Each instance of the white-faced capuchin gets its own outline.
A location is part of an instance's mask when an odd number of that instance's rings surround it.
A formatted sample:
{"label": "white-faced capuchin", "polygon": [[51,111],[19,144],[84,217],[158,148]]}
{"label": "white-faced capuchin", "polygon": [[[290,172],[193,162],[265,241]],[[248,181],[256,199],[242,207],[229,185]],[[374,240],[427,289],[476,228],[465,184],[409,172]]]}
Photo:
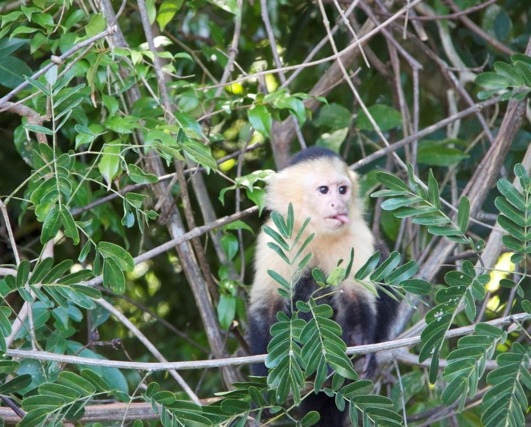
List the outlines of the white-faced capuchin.
{"label": "white-faced capuchin", "polygon": [[[266,207],[286,216],[289,203],[293,206],[295,221],[295,235],[306,219],[311,218],[305,232],[315,235],[305,251],[312,253],[312,258],[295,285],[294,299],[306,301],[318,288],[311,274],[311,269],[320,268],[326,276],[335,268],[340,260],[348,264],[353,248],[354,258],[350,277],[318,301],[329,304],[334,310],[334,320],[342,327],[343,339],[348,346],[376,343],[387,340],[390,327],[396,315],[398,302],[380,290],[378,297],[353,279],[353,275],[375,251],[375,240],[363,217],[362,203],[359,197],[357,175],[348,169],[346,164],[338,154],[325,148],[311,147],[300,152],[293,157],[287,167],[272,176],[267,186]],[[289,315],[291,304],[278,293],[279,284],[268,275],[267,270],[274,270],[289,281],[295,272],[267,244],[272,239],[262,231],[258,237],[255,255],[255,278],[250,292],[249,321],[249,341],[252,354],[265,354],[271,337],[269,328],[277,321],[276,312],[283,311]],[[313,410],[320,412],[320,426],[343,426],[344,414],[337,409],[334,400],[323,393],[312,394],[302,401],[302,412]],[[368,378],[374,374],[376,359],[373,353],[366,356],[363,375]],[[252,375],[267,376],[267,370],[264,364],[254,364],[251,369]],[[273,222],[269,219],[265,225],[274,228]]]}

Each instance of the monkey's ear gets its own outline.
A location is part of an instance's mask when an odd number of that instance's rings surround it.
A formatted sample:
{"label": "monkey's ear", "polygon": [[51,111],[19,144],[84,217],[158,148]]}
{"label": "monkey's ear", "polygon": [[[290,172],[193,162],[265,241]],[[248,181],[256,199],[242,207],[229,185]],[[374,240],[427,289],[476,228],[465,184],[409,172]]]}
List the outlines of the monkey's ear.
{"label": "monkey's ear", "polygon": [[352,184],[352,194],[354,195],[358,195],[359,192],[358,175],[356,172],[349,170],[348,172],[349,178]]}

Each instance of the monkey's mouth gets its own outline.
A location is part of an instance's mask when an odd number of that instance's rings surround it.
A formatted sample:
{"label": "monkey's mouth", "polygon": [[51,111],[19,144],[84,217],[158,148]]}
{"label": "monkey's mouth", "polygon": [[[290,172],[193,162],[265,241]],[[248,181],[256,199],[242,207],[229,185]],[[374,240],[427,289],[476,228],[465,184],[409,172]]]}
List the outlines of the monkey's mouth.
{"label": "monkey's mouth", "polygon": [[348,223],[350,222],[348,215],[344,213],[340,213],[342,214],[338,214],[328,217],[327,219],[334,221],[338,227]]}

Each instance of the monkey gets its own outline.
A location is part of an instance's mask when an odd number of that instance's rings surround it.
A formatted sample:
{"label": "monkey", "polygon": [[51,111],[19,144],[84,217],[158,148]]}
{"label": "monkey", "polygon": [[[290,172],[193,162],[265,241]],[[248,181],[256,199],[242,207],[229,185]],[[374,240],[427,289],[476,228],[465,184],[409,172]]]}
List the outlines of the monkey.
{"label": "monkey", "polygon": [[[315,235],[304,251],[312,254],[309,264],[300,272],[294,288],[294,300],[308,301],[309,297],[319,289],[311,274],[311,269],[320,268],[326,276],[342,261],[349,262],[353,249],[352,274],[324,299],[318,300],[330,305],[334,311],[333,319],[342,327],[342,338],[348,346],[376,343],[386,341],[397,312],[398,301],[387,293],[378,288],[378,297],[353,279],[353,275],[369,258],[380,244],[373,235],[364,218],[364,212],[359,194],[359,183],[357,174],[353,172],[336,152],[322,147],[313,146],[301,151],[292,157],[287,166],[272,176],[267,183],[266,194],[266,209],[285,215],[291,203],[294,214],[294,235],[298,232],[306,218],[310,219],[304,233]],[[265,354],[271,337],[270,328],[276,321],[276,314],[281,311],[290,315],[290,303],[278,293],[278,284],[266,271],[273,270],[290,281],[294,271],[267,244],[273,240],[262,229],[257,238],[254,261],[254,280],[251,287],[248,314],[249,344],[251,355]],[[303,413],[313,410],[320,412],[320,426],[343,426],[344,414],[337,409],[333,398],[321,393],[317,395],[313,393],[302,401],[301,406]],[[366,356],[362,376],[372,377],[376,367],[376,355],[372,353]],[[250,371],[255,376],[267,376],[266,364],[253,364]],[[275,228],[270,217],[264,225]]]}

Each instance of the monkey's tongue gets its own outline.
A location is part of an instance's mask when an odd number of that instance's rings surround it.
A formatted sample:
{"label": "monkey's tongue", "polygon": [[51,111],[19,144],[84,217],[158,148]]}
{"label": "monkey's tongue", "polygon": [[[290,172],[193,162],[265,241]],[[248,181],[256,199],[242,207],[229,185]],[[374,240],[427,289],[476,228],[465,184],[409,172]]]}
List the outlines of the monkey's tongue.
{"label": "monkey's tongue", "polygon": [[344,224],[348,223],[349,221],[348,215],[344,214],[339,214],[332,217],[332,218],[337,220]]}

